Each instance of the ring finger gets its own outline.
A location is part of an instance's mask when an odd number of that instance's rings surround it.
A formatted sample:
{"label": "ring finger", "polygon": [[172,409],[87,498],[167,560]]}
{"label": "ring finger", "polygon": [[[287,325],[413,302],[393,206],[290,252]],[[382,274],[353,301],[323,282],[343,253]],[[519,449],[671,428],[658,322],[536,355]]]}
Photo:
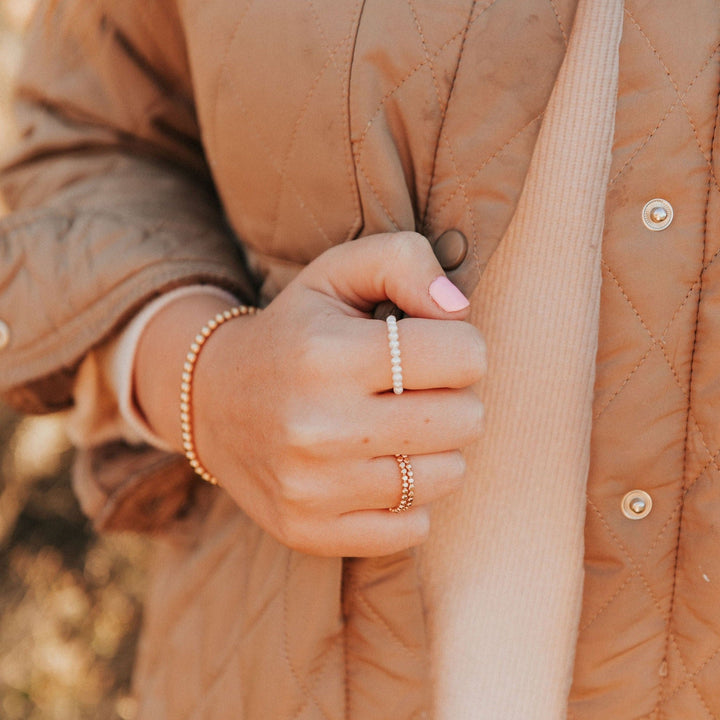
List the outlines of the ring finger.
{"label": "ring finger", "polygon": [[[342,513],[361,510],[394,508],[399,505],[403,496],[403,483],[404,477],[398,460],[391,455],[371,459],[363,463],[356,476],[349,484],[349,493],[344,495]],[[412,504],[422,506],[459,489],[465,474],[465,462],[462,452],[455,450],[423,455],[413,455],[408,457],[409,465],[414,483]]]}

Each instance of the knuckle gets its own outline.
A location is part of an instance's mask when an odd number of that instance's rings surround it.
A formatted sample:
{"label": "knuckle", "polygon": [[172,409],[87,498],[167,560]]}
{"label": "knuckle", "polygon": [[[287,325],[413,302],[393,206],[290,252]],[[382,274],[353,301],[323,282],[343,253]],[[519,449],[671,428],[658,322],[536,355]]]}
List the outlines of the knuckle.
{"label": "knuckle", "polygon": [[454,356],[454,362],[459,364],[462,378],[467,385],[471,385],[481,379],[485,373],[487,365],[487,351],[485,341],[477,329],[469,323],[458,323],[455,329],[460,335],[458,347],[462,347],[462,352],[457,352]]}
{"label": "knuckle", "polygon": [[278,491],[278,501],[281,505],[292,513],[307,508],[311,503],[311,495],[306,480],[298,475],[287,475],[280,481]]}
{"label": "knuckle", "polygon": [[289,548],[296,551],[310,554],[314,554],[315,550],[315,544],[312,540],[308,531],[307,524],[295,515],[282,514],[278,520],[275,529],[275,536],[280,543]]}
{"label": "knuckle", "polygon": [[450,453],[448,460],[448,467],[444,476],[448,491],[452,492],[459,489],[463,484],[466,472],[466,462],[462,453],[458,450]]}
{"label": "knuckle", "polygon": [[485,373],[487,369],[487,346],[483,337],[475,327],[466,323],[470,331],[470,336],[468,344],[468,357],[471,363],[471,370],[474,374],[474,379],[479,380]]}
{"label": "knuckle", "polygon": [[485,424],[485,407],[481,400],[473,393],[471,393],[471,401],[468,410],[468,416],[467,429],[468,433],[467,440],[471,442],[477,439],[483,432]]}
{"label": "knuckle", "polygon": [[300,421],[293,417],[286,420],[284,425],[285,435],[285,443],[288,448],[301,455],[306,454],[307,449],[313,446],[314,436],[309,423]]}
{"label": "knuckle", "polygon": [[410,231],[401,231],[393,234],[390,240],[390,250],[395,260],[399,262],[408,260],[418,253],[422,252],[425,247],[429,247],[427,240],[420,234]]}
{"label": "knuckle", "polygon": [[328,348],[332,348],[332,343],[328,342],[323,332],[314,331],[305,335],[297,346],[295,352],[295,359],[298,375],[302,378],[315,379],[318,375],[318,369],[322,367],[327,361]]}
{"label": "knuckle", "polygon": [[427,494],[426,501],[431,501],[452,494],[460,489],[464,483],[466,467],[464,458],[460,450],[448,450],[441,455],[431,478],[422,474],[421,488],[425,489]]}
{"label": "knuckle", "polygon": [[331,442],[333,431],[324,420],[311,412],[306,409],[298,408],[298,412],[290,412],[284,424],[286,446],[299,457],[310,458],[317,458],[324,455],[323,451]]}

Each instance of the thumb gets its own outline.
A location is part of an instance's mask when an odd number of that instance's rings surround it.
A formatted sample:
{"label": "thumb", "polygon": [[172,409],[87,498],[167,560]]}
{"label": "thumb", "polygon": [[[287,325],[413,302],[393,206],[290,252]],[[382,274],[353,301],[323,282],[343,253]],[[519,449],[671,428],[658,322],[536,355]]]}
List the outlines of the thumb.
{"label": "thumb", "polygon": [[333,296],[353,308],[369,313],[379,303],[389,300],[406,314],[415,317],[445,319],[464,319],[468,314],[469,302],[462,292],[447,279],[427,239],[413,231],[372,235],[333,247],[308,266],[301,275],[306,286]]}

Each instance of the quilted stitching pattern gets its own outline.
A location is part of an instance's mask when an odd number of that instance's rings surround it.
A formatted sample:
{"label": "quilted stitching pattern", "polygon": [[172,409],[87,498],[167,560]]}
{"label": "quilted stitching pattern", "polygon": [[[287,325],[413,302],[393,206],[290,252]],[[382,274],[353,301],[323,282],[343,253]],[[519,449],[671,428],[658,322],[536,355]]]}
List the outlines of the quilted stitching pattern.
{"label": "quilted stitching pattern", "polygon": [[[485,263],[506,225],[518,193],[555,72],[559,65],[574,11],[574,0],[540,2],[528,20],[520,7],[495,0],[438,3],[427,0],[345,2],[326,7],[318,0],[282,6],[249,0],[224,18],[213,2],[188,10],[186,19],[205,143],[219,188],[244,187],[243,197],[224,196],[224,204],[238,234],[251,246],[266,254],[304,264],[330,245],[353,237],[362,224],[363,234],[396,229],[421,229],[433,236],[435,228],[467,227],[481,265]],[[524,74],[534,69],[528,82],[488,95],[487,107],[476,102],[485,84],[495,82],[496,66],[516,63]],[[266,51],[255,28],[275,25],[287,64],[273,62],[268,69],[256,60]],[[194,38],[218,34],[218,24],[224,30],[217,54],[192,56]],[[345,162],[316,176],[309,172],[318,146]],[[503,136],[468,134],[468,111],[481,123],[503,128]],[[377,39],[387,33],[387,28],[401,28],[402,43],[384,45],[379,54]],[[546,36],[556,36],[555,52],[548,52]],[[232,138],[215,128],[235,126]],[[268,93],[268,87],[284,87],[283,93]],[[306,32],[301,44],[297,41],[299,26]],[[512,25],[513,33],[496,32]],[[315,53],[308,61],[306,48]]]}
{"label": "quilted stitching pattern", "polygon": [[[247,243],[275,256],[283,256],[288,243],[287,228],[292,228],[293,261],[307,262],[331,244],[352,238],[360,228],[359,203],[349,138],[348,104],[350,65],[363,0],[333,3],[328,0],[306,0],[296,3],[272,3],[249,0],[237,9],[233,3],[204,3],[188,8],[185,20],[191,58],[196,70],[197,99],[206,148],[220,192],[227,188],[243,188],[243,194],[224,197],[225,207],[236,231]],[[306,170],[313,167],[318,146],[332,155],[336,162],[319,177]],[[193,53],[194,48],[207,47],[208,37],[218,37],[218,53]],[[335,202],[327,204],[329,183]],[[259,61],[269,53],[273,62]]]}
{"label": "quilted stitching pattern", "polygon": [[[720,717],[720,699],[716,684],[720,646],[717,620],[706,609],[715,607],[713,584],[720,576],[712,517],[706,507],[718,511],[716,492],[720,435],[708,409],[719,397],[706,369],[720,362],[716,348],[697,340],[711,332],[706,317],[718,312],[708,291],[717,280],[717,215],[708,214],[719,192],[713,148],[718,87],[718,5],[700,1],[694,9],[627,2],[622,45],[618,126],[608,199],[608,225],[606,230],[601,338],[595,408],[596,444],[606,456],[594,456],[590,483],[587,527],[588,573],[570,718],[629,717],[637,718]],[[676,219],[670,229],[656,234],[643,230],[638,213],[644,202],[657,195],[676,202]],[[637,486],[649,490],[655,500],[651,515],[636,524],[621,517],[618,503],[624,492]],[[642,458],[634,456],[621,435],[632,426],[640,441]],[[631,666],[648,668],[645,685],[632,673],[633,689],[621,677]],[[617,637],[615,662],[598,651],[609,637]],[[593,704],[593,682],[604,685],[609,694]],[[639,102],[631,92],[638,84],[649,89]],[[653,398],[643,410],[632,406],[637,397]],[[633,173],[655,182],[651,185],[633,184]]]}
{"label": "quilted stitching pattern", "polygon": [[[204,2],[186,19],[204,137],[228,214],[238,234],[262,253],[306,263],[329,245],[356,235],[400,228],[420,229],[432,238],[453,226],[471,238],[477,264],[483,267],[509,222],[573,20],[575,0],[512,3],[501,0],[397,0],[269,2],[250,0],[242,4]],[[658,3],[628,3],[623,44],[623,78],[611,184],[604,266],[603,322],[596,404],[597,446],[605,449],[594,457],[587,526],[589,566],[572,717],[678,717],[720,717],[719,699],[711,681],[720,666],[720,639],[710,632],[691,600],[709,591],[720,574],[720,558],[707,547],[717,538],[711,520],[698,509],[714,502],[720,438],[699,398],[718,391],[700,367],[715,361],[693,328],[713,322],[698,308],[711,302],[720,233],[704,231],[717,226],[713,134],[716,120],[718,24],[706,20],[718,7],[710,0],[696,0],[696,14],[669,0]],[[308,575],[287,556],[277,586],[264,588],[267,602],[247,610],[243,629],[283,627],[285,666],[277,670],[294,703],[273,715],[281,719],[336,719],[343,704],[329,689],[343,644],[335,628],[314,648],[286,635],[298,623],[295,592],[316,595],[302,585]],[[393,614],[368,580],[364,589],[350,581],[345,587],[346,628],[363,625],[368,652],[413,660],[423,655],[405,617]],[[234,628],[223,637],[229,643],[203,702],[189,718],[218,717],[220,698],[238,697],[237,679],[248,672]],[[639,225],[639,209],[647,198],[667,193],[682,198],[672,230],[653,236]],[[646,521],[629,525],[618,513],[619,497],[636,480],[652,491],[656,507]],[[209,568],[207,598],[225,596],[224,584],[243,561],[239,536],[226,563]],[[625,687],[619,698],[612,694],[628,667],[627,656],[639,667],[656,669],[631,702]],[[609,658],[593,655],[612,633],[628,641],[616,670]],[[258,62],[268,50],[267,24],[273,22],[286,64]],[[598,714],[583,694],[594,681],[611,696]],[[624,446],[628,427],[653,451],[633,457]],[[217,54],[193,55],[193,46],[207,46],[192,34],[217,37]],[[398,28],[398,43],[377,42],[390,28]],[[179,613],[177,627],[206,621]],[[688,539],[677,551],[680,522]],[[306,655],[301,661],[291,656],[298,643]],[[674,162],[684,162],[690,171],[677,174]],[[320,153],[318,174],[309,151]],[[636,397],[654,398],[638,409]],[[632,88],[645,88],[640,103]]]}
{"label": "quilted stitching pattern", "polygon": [[[386,558],[350,559],[345,561],[343,594],[347,626],[346,639],[346,653],[348,673],[348,718],[405,717],[415,720],[427,720],[429,707],[428,664],[429,659],[423,631],[418,634],[415,629],[424,625],[413,552],[403,552]],[[415,679],[414,683],[396,684],[393,679],[400,672]],[[367,688],[374,688],[372,693],[367,693]],[[394,599],[388,603],[389,595]]]}
{"label": "quilted stitching pattern", "polygon": [[[484,266],[506,228],[519,192],[554,76],[558,70],[574,14],[575,2],[536,2],[530,15],[520,5],[492,0],[438,4],[430,0],[405,0],[393,3],[369,0],[366,4],[357,43],[353,83],[359,90],[351,94],[353,126],[353,148],[361,195],[365,233],[414,228],[433,238],[449,227],[460,228],[471,238],[478,266]],[[385,48],[387,67],[364,61],[364,54],[377,51],[376,39],[385,27],[401,27],[414,30],[416,38],[398,48]],[[512,85],[498,87],[498,66],[516,66],[518,75]],[[543,68],[525,83],[516,80],[531,68]],[[487,133],[470,132],[470,126],[498,129]],[[422,107],[424,112],[408,114],[408,109]],[[554,39],[550,51],[545,40]]]}
{"label": "quilted stitching pattern", "polygon": [[[494,0],[398,0],[267,2],[248,0],[237,7],[230,3],[188,4],[184,18],[204,140],[227,211],[238,234],[261,252],[302,262],[356,233],[361,219],[364,233],[397,228],[424,228],[431,236],[458,226],[473,240],[479,264],[489,255],[509,221],[549,93],[562,59],[574,11],[574,0],[541,0],[528,16],[525,5]],[[400,605],[378,584],[382,573],[346,572],[345,637],[340,639],[329,606],[325,631],[308,630],[302,615],[308,597],[333,598],[333,589],[307,588],[308,579],[329,576],[279,549],[240,518],[224,518],[200,549],[190,547],[167,559],[166,577],[158,579],[159,597],[149,603],[160,610],[150,619],[156,638],[205,637],[196,650],[204,671],[200,682],[188,681],[175,708],[143,708],[146,717],[222,718],[230,701],[254,718],[252,689],[238,687],[239,679],[251,675],[277,678],[284,704],[269,713],[280,720],[378,717],[363,710],[375,692],[386,705],[391,694],[399,700],[393,716],[421,718],[424,710],[401,701],[403,691],[422,701],[427,685],[417,588],[406,589]],[[162,683],[187,672],[182,653],[157,663],[149,651],[140,673],[148,683]],[[497,66],[507,64],[533,76],[532,81],[482,93],[497,82]],[[337,695],[338,652],[345,649],[349,692],[344,713]],[[284,667],[257,668],[279,652],[271,643],[282,627]],[[277,42],[286,63],[258,61]],[[390,28],[398,28],[399,43],[377,42]],[[186,570],[203,581],[189,589],[181,582]],[[378,658],[390,658],[392,670],[377,674]],[[476,126],[502,127],[502,134],[474,132]],[[210,36],[216,53],[194,53],[194,47],[206,47]],[[322,154],[318,174],[308,151]],[[228,617],[228,600],[235,620],[228,626],[217,621]],[[268,42],[268,23],[277,31]],[[381,693],[381,681],[394,687]],[[188,592],[200,597],[189,604]],[[167,595],[176,599],[168,609]]]}
{"label": "quilted stitching pattern", "polygon": [[[720,473],[719,381],[720,293],[720,212],[718,112],[720,7],[716,0],[627,2],[618,117],[604,259],[603,311],[595,420],[595,444],[587,521],[588,573],[571,717],[720,718],[720,624],[718,620]],[[180,1],[205,147],[228,214],[239,236],[279,265],[307,262],[328,246],[365,232],[414,227],[433,237],[453,226],[470,237],[478,266],[484,265],[510,219],[572,23],[575,0],[261,0],[184,2]],[[377,583],[396,577],[373,565],[303,557],[277,545],[221,495],[207,516],[191,518],[167,546],[149,609],[150,642],[143,649],[142,683],[152,688],[141,711],[146,717],[219,718],[228,714],[296,720],[360,719],[354,705],[375,689],[371,662],[379,655],[392,656],[392,672],[378,674],[407,691],[424,682],[422,625],[407,562],[399,594],[408,600],[398,605]],[[672,229],[654,236],[640,226],[638,212],[643,201],[661,193],[677,205]],[[656,507],[643,523],[629,523],[618,512],[619,497],[636,483],[652,492]],[[166,99],[152,86],[146,107],[156,112]],[[149,132],[143,113],[125,129]],[[84,143],[104,142],[90,126]],[[271,689],[244,679],[272,678]],[[397,30],[397,42],[387,42],[387,31]]]}
{"label": "quilted stitching pattern", "polygon": [[[149,607],[148,623],[159,642],[143,648],[138,675],[143,685],[141,694],[147,704],[140,708],[140,717],[200,720],[230,717],[276,717],[285,720],[337,720],[345,702],[344,677],[338,670],[344,666],[343,632],[339,592],[342,575],[341,561],[304,556],[283,548],[241,513],[227,497],[218,497],[208,517],[192,519],[189,527],[178,528],[174,546],[164,547]],[[279,693],[258,682],[247,682],[247,678],[272,678],[282,688]]]}

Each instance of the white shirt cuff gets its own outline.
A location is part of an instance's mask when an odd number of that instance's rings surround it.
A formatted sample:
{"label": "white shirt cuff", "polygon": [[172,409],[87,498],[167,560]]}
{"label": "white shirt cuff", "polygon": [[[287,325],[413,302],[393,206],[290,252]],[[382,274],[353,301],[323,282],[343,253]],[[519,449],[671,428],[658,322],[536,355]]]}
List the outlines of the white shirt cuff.
{"label": "white shirt cuff", "polygon": [[[132,319],[121,333],[101,346],[92,350],[81,363],[75,383],[74,394],[74,406],[68,413],[66,420],[67,431],[71,441],[79,447],[90,447],[115,440],[124,440],[132,444],[146,443],[163,450],[173,451],[171,447],[153,432],[135,402],[133,377],[136,352],[142,333],[156,314],[173,301],[188,296],[215,296],[227,301],[229,306],[237,304],[237,300],[232,294],[214,286],[192,285],[175,289],[151,301]],[[178,370],[178,388],[182,371]]]}

